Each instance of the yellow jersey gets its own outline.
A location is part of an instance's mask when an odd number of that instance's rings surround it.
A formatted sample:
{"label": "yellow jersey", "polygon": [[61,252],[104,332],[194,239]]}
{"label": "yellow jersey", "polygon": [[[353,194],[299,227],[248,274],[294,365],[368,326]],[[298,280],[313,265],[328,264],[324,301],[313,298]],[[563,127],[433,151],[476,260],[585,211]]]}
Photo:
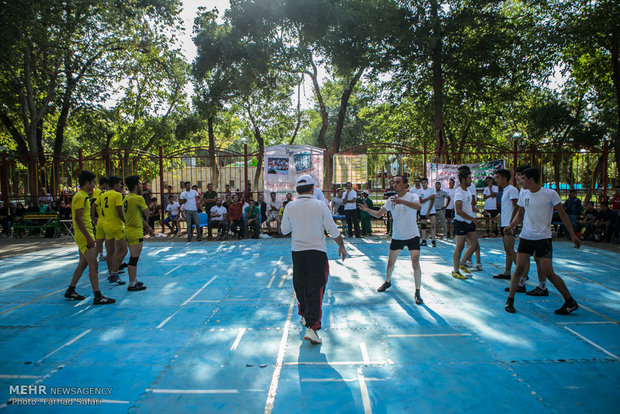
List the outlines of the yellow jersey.
{"label": "yellow jersey", "polygon": [[131,228],[134,229],[140,229],[141,232],[143,228],[143,216],[142,211],[148,208],[147,207],[145,200],[142,196],[134,193],[129,193],[123,201],[123,212],[125,217],[125,221],[127,229]]}
{"label": "yellow jersey", "polygon": [[93,200],[94,200],[93,204],[95,207],[98,218],[98,220],[102,221],[102,223],[105,222],[105,217],[102,212],[102,208],[101,204],[103,197],[102,197],[105,192],[98,189],[93,190]]}
{"label": "yellow jersey", "polygon": [[90,213],[90,197],[87,193],[80,189],[74,196],[71,204],[73,224],[75,235],[78,239],[80,236],[84,238],[87,236],[83,235],[76,223],[76,210],[83,209],[82,220],[88,232],[92,238],[93,231]]}
{"label": "yellow jersey", "polygon": [[114,190],[109,190],[101,195],[99,203],[101,205],[102,215],[105,219],[105,222],[108,227],[122,227],[123,223],[120,218],[117,211],[117,207],[122,205],[122,194]]}

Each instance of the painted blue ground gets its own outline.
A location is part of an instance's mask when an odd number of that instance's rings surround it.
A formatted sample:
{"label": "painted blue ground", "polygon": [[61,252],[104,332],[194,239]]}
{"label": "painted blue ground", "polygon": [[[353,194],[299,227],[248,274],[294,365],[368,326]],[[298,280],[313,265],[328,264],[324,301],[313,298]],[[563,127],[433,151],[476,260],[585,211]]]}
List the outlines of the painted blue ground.
{"label": "painted blue ground", "polygon": [[[83,276],[77,291],[91,296],[81,303],[66,302],[62,295],[78,260],[74,248],[53,249],[0,260],[0,405],[6,413],[75,411],[86,412],[177,413],[181,412],[246,413],[274,412],[369,413],[429,412],[548,413],[617,412],[620,399],[620,263],[617,254],[586,247],[576,251],[565,242],[554,243],[555,266],[582,307],[574,314],[560,317],[552,312],[563,303],[554,288],[546,299],[519,295],[516,300],[517,314],[503,312],[507,282],[490,278],[504,264],[500,240],[481,240],[485,270],[464,281],[449,277],[452,243],[439,241],[437,248],[422,248],[424,307],[413,304],[413,282],[407,253],[401,254],[393,276],[393,287],[381,295],[374,290],[382,283],[389,242],[375,238],[346,242],[350,257],[344,262],[330,260],[331,274],[324,300],[322,347],[304,343],[293,300],[289,239],[231,241],[224,243],[146,243],[139,265],[139,277],[149,288],[143,292],[127,292],[124,286],[110,286],[105,279],[105,264],[100,267],[103,292],[119,301],[113,306],[94,307],[87,277]],[[112,387],[99,407],[30,406],[8,405],[11,387],[20,384],[53,387]],[[328,242],[330,259],[337,258],[335,243]],[[532,268],[530,284],[534,287],[536,278]],[[270,387],[275,398],[268,401]]]}

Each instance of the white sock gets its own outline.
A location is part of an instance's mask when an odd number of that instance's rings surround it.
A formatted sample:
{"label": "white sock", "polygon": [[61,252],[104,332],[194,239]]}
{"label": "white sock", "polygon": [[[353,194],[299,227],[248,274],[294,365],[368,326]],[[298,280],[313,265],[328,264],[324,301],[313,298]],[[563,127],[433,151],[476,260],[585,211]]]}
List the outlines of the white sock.
{"label": "white sock", "polygon": [[546,280],[544,281],[540,281],[539,283],[539,287],[544,290],[545,288],[546,290]]}
{"label": "white sock", "polygon": [[520,287],[524,287],[526,282],[526,278],[525,277],[521,277],[519,281],[519,285],[518,286]]}

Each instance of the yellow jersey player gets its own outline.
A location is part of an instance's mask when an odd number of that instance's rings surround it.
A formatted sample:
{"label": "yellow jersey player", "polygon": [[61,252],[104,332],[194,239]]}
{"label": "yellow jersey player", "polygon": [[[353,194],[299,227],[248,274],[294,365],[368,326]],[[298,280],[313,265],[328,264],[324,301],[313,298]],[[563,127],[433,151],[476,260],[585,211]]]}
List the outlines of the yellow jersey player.
{"label": "yellow jersey player", "polygon": [[[99,180],[99,188],[93,190],[93,205],[95,208],[91,209],[91,217],[95,226],[96,246],[96,250],[99,257],[97,261],[102,261],[106,259],[102,252],[105,239],[105,231],[104,227],[105,223],[105,218],[102,213],[101,204],[97,201],[101,200],[103,194],[108,188],[108,179],[102,176]],[[108,266],[109,268],[109,261]]]}
{"label": "yellow jersey player", "polygon": [[130,256],[128,264],[128,270],[129,280],[128,291],[139,291],[147,289],[142,282],[137,281],[137,265],[142,248],[143,242],[143,229],[146,228],[150,235],[154,235],[153,230],[143,218],[148,217],[149,211],[145,201],[141,194],[141,187],[139,177],[134,175],[126,178],[126,183],[127,187],[130,192],[123,201],[123,213],[126,220],[125,238],[129,248]]}
{"label": "yellow jersey player", "polygon": [[89,277],[93,291],[95,296],[93,305],[113,304],[115,300],[102,295],[100,291],[98,280],[98,264],[96,258],[95,244],[90,212],[90,196],[88,195],[92,190],[94,186],[95,175],[91,172],[87,171],[81,171],[78,178],[80,189],[74,196],[72,200],[72,213],[74,230],[74,238],[79,250],[79,262],[67,291],[65,293],[66,298],[74,300],[83,300],[85,298],[77,293],[75,288],[85,269],[89,267]]}
{"label": "yellow jersey player", "polygon": [[109,273],[108,279],[110,283],[125,284],[121,280],[118,274],[119,267],[123,260],[127,250],[124,234],[125,221],[122,209],[122,194],[121,194],[123,183],[121,178],[117,176],[109,176],[109,185],[110,189],[103,194],[98,202],[101,206],[102,214],[105,220],[104,228],[106,249],[108,257],[110,257],[108,269]]}

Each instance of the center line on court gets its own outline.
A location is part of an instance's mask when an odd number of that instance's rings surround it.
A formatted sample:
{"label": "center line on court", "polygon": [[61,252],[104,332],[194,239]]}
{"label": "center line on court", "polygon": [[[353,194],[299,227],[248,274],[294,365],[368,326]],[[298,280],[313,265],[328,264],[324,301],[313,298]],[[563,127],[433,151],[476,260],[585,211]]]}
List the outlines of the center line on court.
{"label": "center line on court", "polygon": [[49,357],[63,348],[69,346],[74,343],[78,340],[92,331],[92,329],[88,329],[69,341],[58,348],[36,362],[39,363]]}
{"label": "center line on court", "polygon": [[369,362],[370,360],[368,354],[368,352],[366,346],[364,342],[360,342],[360,347],[362,355],[364,362]]}
{"label": "center line on court", "polygon": [[293,292],[289,306],[287,317],[283,331],[283,333],[280,344],[276,363],[266,402],[264,413],[269,414],[272,412],[283,364],[282,363],[284,358],[291,320],[293,310],[295,303],[295,293]]}
{"label": "center line on court", "polygon": [[364,414],[371,414],[372,412],[368,391],[361,367],[358,370],[358,377],[364,410]]}
{"label": "center line on court", "polygon": [[173,314],[168,317],[157,326],[156,329],[160,329],[179,312],[186,304],[191,302],[198,294],[212,282],[218,277],[214,276],[193,294],[193,295],[180,305],[180,306]]}
{"label": "center line on court", "polygon": [[215,279],[218,277],[216,276],[214,276],[199,289],[189,298],[184,302],[180,305],[183,306],[187,305],[186,304],[190,302],[205,288]]}
{"label": "center line on court", "polygon": [[231,351],[235,351],[239,344],[243,336],[246,331],[246,328],[241,328],[233,344],[230,349]]}
{"label": "center line on court", "polygon": [[469,333],[451,333],[449,334],[396,334],[386,335],[389,337],[399,338],[400,337],[440,337],[461,336],[471,336],[471,334]]}

